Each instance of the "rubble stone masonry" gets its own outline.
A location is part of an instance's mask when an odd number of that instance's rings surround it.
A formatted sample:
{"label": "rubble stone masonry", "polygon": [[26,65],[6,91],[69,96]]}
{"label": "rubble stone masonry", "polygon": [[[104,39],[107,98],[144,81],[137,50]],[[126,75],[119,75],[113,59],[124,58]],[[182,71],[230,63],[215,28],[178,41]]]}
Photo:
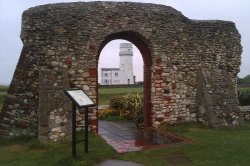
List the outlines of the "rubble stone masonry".
{"label": "rubble stone masonry", "polygon": [[[34,135],[45,141],[59,141],[65,139],[70,133],[71,104],[65,96],[62,91],[68,88],[77,87],[82,89],[97,103],[98,72],[97,71],[99,56],[102,49],[109,41],[116,39],[125,39],[136,45],[142,54],[144,62],[144,128],[157,127],[163,123],[177,123],[193,121],[197,121],[212,127],[219,127],[234,126],[240,124],[242,120],[240,113],[236,96],[236,78],[240,65],[242,48],[240,44],[240,36],[233,22],[216,20],[202,21],[189,19],[171,7],[161,5],[126,2],[78,2],[70,3],[50,4],[31,8],[23,12],[21,37],[23,44],[23,48],[4,105],[0,114],[0,134],[4,136]],[[90,130],[97,131],[98,119],[97,107],[92,107],[89,115],[90,125]],[[79,109],[77,122],[80,130],[83,120]]]}

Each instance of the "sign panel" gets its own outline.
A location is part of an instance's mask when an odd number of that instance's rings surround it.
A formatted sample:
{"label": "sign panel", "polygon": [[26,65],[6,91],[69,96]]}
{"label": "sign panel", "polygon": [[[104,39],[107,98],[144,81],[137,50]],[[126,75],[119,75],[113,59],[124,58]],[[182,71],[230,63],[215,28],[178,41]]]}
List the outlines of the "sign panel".
{"label": "sign panel", "polygon": [[68,97],[79,107],[86,107],[95,106],[95,103],[85,94],[83,90],[79,89],[69,89],[71,90],[66,90],[65,92]]}

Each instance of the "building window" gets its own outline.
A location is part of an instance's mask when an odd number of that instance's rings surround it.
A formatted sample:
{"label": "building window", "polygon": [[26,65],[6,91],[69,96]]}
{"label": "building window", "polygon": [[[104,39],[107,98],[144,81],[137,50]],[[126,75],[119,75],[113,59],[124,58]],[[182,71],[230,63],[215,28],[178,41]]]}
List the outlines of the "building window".
{"label": "building window", "polygon": [[118,77],[118,73],[115,73],[115,76]]}
{"label": "building window", "polygon": [[108,80],[104,80],[105,83],[108,83]]}
{"label": "building window", "polygon": [[104,73],[104,77],[105,75],[107,78],[108,74],[109,73]]}

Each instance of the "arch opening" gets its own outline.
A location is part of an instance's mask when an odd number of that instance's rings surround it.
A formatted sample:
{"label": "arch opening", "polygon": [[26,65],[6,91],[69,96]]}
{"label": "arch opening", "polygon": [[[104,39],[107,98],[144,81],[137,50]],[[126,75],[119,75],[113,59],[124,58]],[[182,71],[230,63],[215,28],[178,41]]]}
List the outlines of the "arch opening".
{"label": "arch opening", "polygon": [[[97,62],[97,69],[99,66],[99,61],[101,52],[106,45],[110,42],[114,40],[120,39],[129,41],[130,42],[136,46],[140,52],[142,56],[143,62],[143,73],[144,89],[143,87],[144,100],[143,104],[144,110],[144,131],[148,130],[146,129],[152,126],[151,107],[151,65],[152,63],[151,58],[151,54],[148,46],[149,44],[146,39],[139,34],[134,32],[128,31],[126,32],[122,32],[114,33],[110,35],[107,36],[103,42],[102,42],[98,51]],[[98,104],[98,97],[100,96],[97,96],[97,106]],[[97,95],[99,89],[97,88]],[[98,76],[97,74],[97,78],[98,80]]]}

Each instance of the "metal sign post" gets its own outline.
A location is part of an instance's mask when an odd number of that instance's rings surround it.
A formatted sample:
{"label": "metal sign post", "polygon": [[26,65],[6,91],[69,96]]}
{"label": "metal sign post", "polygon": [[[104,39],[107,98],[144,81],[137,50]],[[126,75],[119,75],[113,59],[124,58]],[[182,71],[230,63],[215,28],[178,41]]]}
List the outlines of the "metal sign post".
{"label": "metal sign post", "polygon": [[[65,90],[64,93],[69,97],[72,102],[72,155],[75,159],[76,157],[76,143],[78,143],[84,141],[84,149],[85,153],[88,153],[88,107],[95,106],[96,104],[85,94],[83,90],[79,89],[68,89],[70,90]],[[76,107],[81,108],[85,108],[85,132],[84,130],[85,139],[77,142],[76,139]]]}
{"label": "metal sign post", "polygon": [[72,103],[72,155],[75,159],[76,157],[76,107],[74,103]]}
{"label": "metal sign post", "polygon": [[86,107],[85,110],[85,153],[88,153],[88,107]]}

